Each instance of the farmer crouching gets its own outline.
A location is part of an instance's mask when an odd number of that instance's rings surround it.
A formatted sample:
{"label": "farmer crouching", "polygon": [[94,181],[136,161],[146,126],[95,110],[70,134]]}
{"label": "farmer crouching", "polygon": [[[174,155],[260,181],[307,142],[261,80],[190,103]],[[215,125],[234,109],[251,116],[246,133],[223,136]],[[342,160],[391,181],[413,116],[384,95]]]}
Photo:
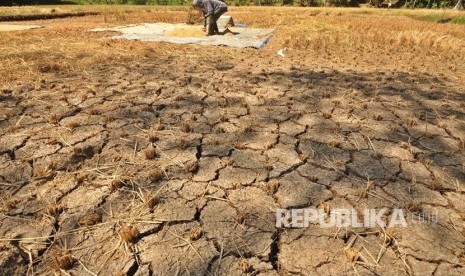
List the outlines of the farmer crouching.
{"label": "farmer crouching", "polygon": [[218,26],[217,25],[217,21],[220,17],[222,15],[227,11],[227,6],[225,3],[218,0],[193,0],[193,4],[194,8],[202,12],[204,19],[204,27],[208,19],[208,26],[207,24],[208,31],[207,35],[215,35],[219,34]]}

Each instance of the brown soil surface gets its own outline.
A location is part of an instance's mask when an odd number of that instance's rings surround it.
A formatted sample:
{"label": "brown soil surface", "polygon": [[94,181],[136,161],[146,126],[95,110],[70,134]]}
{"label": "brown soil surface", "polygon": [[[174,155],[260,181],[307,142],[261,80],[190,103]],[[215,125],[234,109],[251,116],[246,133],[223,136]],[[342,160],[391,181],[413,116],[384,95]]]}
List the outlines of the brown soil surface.
{"label": "brown soil surface", "polygon": [[[264,49],[256,50],[101,39],[113,35],[85,31],[92,28],[147,22],[184,23],[187,12],[174,10],[150,11],[40,21],[47,29],[1,33],[0,44],[0,195],[2,199],[0,222],[0,274],[147,275],[464,275],[465,247],[465,61],[465,27],[421,22],[387,11],[346,9],[230,8],[235,21],[254,27],[278,27],[277,32]],[[275,210],[279,208],[308,208],[333,209],[406,208],[407,228],[322,228],[316,224],[304,229],[276,229]],[[437,222],[420,223],[416,216],[437,214]],[[277,55],[277,51],[287,46],[284,59]]]}
{"label": "brown soil surface", "polygon": [[31,29],[40,28],[40,26],[34,25],[20,25],[14,24],[16,25],[8,24],[0,24],[0,32],[14,31],[27,30]]}

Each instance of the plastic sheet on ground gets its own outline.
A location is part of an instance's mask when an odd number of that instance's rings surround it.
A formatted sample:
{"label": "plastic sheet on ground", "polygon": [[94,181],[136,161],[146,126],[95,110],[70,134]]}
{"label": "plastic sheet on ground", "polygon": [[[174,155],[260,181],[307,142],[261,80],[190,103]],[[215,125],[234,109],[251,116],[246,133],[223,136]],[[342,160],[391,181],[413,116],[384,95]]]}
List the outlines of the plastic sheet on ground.
{"label": "plastic sheet on ground", "polygon": [[[226,32],[224,35],[206,36],[198,36],[200,26],[196,26],[184,24],[154,23],[147,23],[139,25],[132,25],[109,28],[98,28],[90,31],[113,31],[122,33],[111,38],[145,41],[157,41],[181,44],[189,44],[227,46],[239,48],[243,48],[250,47],[259,49],[263,47],[272,36],[274,29],[245,28],[239,27],[232,27],[228,28],[230,32]],[[178,37],[169,34],[183,33],[183,35]],[[186,36],[185,34],[191,32],[192,36]]]}

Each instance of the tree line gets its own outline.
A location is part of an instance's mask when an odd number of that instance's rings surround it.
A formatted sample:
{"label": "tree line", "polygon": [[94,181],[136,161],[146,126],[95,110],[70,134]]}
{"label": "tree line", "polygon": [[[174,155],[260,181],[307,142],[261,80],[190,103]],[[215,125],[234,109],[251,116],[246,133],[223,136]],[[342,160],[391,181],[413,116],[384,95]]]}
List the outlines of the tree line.
{"label": "tree line", "polygon": [[[361,4],[368,4],[375,7],[388,7],[427,8],[446,8],[453,7],[456,9],[462,9],[463,7],[462,0],[224,0],[227,4],[239,6],[252,5],[290,5],[313,6],[358,6]],[[189,0],[0,0],[0,6],[36,5],[49,4],[123,4],[146,5],[190,5],[191,1]]]}

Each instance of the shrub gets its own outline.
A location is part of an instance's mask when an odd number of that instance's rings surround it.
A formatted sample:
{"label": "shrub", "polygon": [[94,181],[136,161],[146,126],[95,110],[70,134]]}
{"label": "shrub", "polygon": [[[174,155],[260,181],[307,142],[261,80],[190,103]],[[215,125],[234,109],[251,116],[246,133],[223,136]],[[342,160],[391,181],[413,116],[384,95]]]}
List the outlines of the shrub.
{"label": "shrub", "polygon": [[405,4],[405,7],[412,8],[445,8],[450,7],[454,5],[456,1],[448,0],[407,0]]}

